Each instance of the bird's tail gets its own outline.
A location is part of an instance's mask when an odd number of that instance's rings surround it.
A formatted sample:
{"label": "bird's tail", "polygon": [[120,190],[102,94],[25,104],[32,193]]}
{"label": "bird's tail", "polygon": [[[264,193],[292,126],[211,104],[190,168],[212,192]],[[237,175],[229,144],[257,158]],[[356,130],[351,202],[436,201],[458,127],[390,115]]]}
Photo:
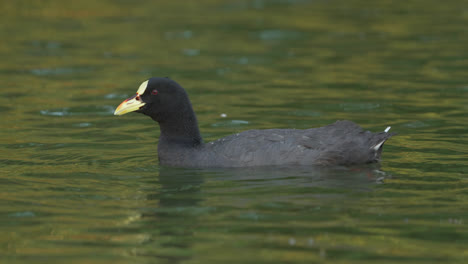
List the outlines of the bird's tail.
{"label": "bird's tail", "polygon": [[391,128],[389,125],[384,131],[376,134],[376,143],[371,146],[370,148],[374,153],[374,158],[376,161],[379,160],[381,155],[384,143],[391,137],[397,134],[395,133],[388,133]]}

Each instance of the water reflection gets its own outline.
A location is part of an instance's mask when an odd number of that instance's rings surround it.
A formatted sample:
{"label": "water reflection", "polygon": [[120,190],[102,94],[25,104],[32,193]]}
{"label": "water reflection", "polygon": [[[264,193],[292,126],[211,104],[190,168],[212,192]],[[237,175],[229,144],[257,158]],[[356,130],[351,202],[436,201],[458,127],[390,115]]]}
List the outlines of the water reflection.
{"label": "water reflection", "polygon": [[372,184],[383,183],[385,178],[391,178],[391,176],[380,170],[380,164],[371,164],[352,167],[342,167],[338,166],[334,167],[295,166],[238,168],[226,170],[224,169],[211,169],[206,171],[213,175],[211,180],[243,182],[245,189],[252,185],[263,186],[291,186],[335,188],[342,188],[352,190],[362,190],[372,188]]}
{"label": "water reflection", "polygon": [[[219,229],[224,229],[226,225],[234,227],[234,221],[237,231],[247,230],[258,235],[263,235],[278,228],[278,220],[270,217],[272,210],[288,211],[300,204],[307,204],[318,199],[325,203],[340,200],[347,199],[350,191],[371,191],[376,184],[383,183],[385,179],[392,177],[380,170],[378,165],[370,165],[351,168],[341,167],[330,168],[302,167],[222,169],[185,169],[160,167],[156,190],[148,195],[146,199],[156,202],[157,206],[143,211],[139,220],[144,227],[146,233],[150,237],[135,254],[139,256],[166,260],[175,263],[179,263],[191,259],[196,253],[196,247],[207,242],[204,238]],[[216,225],[210,225],[215,215],[227,210],[235,215],[223,220],[216,220]],[[297,238],[291,237],[285,246],[294,246]],[[272,228],[255,228],[259,221]],[[312,237],[307,238],[308,247],[315,247]],[[318,248],[319,254],[325,254],[323,248]]]}
{"label": "water reflection", "polygon": [[152,210],[142,213],[141,220],[145,222],[145,227],[152,236],[150,244],[145,246],[137,255],[142,256],[168,260],[172,263],[178,263],[191,258],[191,248],[194,242],[194,234],[199,223],[198,217],[205,209],[201,208],[199,204],[202,200],[200,189],[203,182],[202,171],[171,168],[160,168],[158,185],[160,186],[155,193],[152,193],[147,196],[147,200],[154,200],[158,202],[158,206]]}

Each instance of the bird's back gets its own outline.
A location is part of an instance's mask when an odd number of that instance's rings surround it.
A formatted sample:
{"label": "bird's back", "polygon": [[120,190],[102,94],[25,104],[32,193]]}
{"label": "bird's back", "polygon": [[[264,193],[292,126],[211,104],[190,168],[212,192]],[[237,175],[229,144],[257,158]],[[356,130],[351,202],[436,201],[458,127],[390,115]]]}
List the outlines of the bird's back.
{"label": "bird's back", "polygon": [[196,164],[217,167],[237,167],[283,165],[346,165],[350,164],[374,162],[379,160],[383,142],[393,135],[385,132],[375,133],[364,131],[355,123],[348,121],[338,121],[333,124],[324,127],[301,130],[297,129],[280,129],[250,130],[222,138],[204,145],[203,149],[194,153],[191,158]]}

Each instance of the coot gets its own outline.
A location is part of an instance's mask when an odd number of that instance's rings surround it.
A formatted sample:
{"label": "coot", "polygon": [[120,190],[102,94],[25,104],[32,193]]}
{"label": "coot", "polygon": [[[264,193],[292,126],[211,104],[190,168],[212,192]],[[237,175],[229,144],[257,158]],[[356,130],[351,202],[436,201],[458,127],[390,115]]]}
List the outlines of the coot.
{"label": "coot", "polygon": [[168,78],[155,77],[143,82],[138,89],[136,94],[120,104],[115,111],[114,115],[121,115],[131,112],[143,113],[159,123],[160,133],[158,148],[159,164],[180,167],[238,167],[288,165],[346,165],[367,163],[379,161],[384,142],[394,134],[388,133],[389,127],[383,132],[377,133],[366,132],[358,125],[350,121],[339,121],[327,126],[302,130],[298,129],[278,129],[250,130],[225,137],[209,143],[203,143],[197,123],[197,119],[186,91],[176,82]]}

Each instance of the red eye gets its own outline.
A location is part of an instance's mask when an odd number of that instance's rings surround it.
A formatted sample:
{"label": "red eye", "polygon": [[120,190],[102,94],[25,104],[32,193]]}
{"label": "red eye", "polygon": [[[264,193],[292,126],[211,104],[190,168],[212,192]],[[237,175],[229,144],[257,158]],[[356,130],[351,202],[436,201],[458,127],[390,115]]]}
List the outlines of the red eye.
{"label": "red eye", "polygon": [[155,89],[151,91],[152,96],[153,95],[157,95],[158,93],[159,92]]}

